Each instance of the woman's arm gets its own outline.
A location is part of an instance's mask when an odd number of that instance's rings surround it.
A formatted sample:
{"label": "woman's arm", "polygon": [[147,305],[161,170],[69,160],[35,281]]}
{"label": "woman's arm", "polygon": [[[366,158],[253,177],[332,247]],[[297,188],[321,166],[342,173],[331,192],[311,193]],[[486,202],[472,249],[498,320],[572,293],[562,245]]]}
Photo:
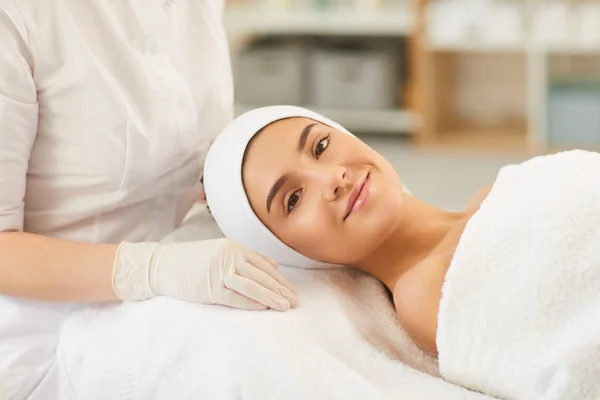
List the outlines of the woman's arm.
{"label": "woman's arm", "polygon": [[33,77],[34,60],[25,26],[13,2],[0,0],[0,293],[15,296],[39,300],[56,301],[91,301],[116,299],[111,280],[113,263],[116,246],[83,244],[48,238],[22,232],[24,217],[24,202],[28,165],[31,152],[37,134],[38,116],[37,90]]}
{"label": "woman's arm", "polygon": [[75,301],[80,302],[106,300],[113,300],[117,298],[112,286],[112,272],[116,249],[116,245],[100,245],[84,244],[49,238],[23,232],[24,218],[24,205],[29,159],[36,138],[38,125],[38,109],[37,90],[33,77],[34,59],[25,25],[14,2],[7,0],[0,0],[0,294],[47,301]]}
{"label": "woman's arm", "polygon": [[0,236],[0,294],[43,301],[70,302],[85,302],[118,300],[112,286],[113,263],[117,247],[116,245],[91,244],[74,242],[56,239],[20,232],[2,232]]}

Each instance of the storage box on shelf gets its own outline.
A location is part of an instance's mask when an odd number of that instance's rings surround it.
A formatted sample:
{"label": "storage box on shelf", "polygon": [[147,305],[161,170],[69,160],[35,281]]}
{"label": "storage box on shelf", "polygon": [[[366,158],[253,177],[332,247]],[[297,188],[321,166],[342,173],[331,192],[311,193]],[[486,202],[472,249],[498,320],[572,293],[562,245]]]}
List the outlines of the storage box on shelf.
{"label": "storage box on shelf", "polygon": [[548,98],[546,106],[547,146],[552,149],[561,149],[575,147],[582,147],[600,150],[600,54],[580,53],[556,53],[548,56]]}
{"label": "storage box on shelf", "polygon": [[548,138],[549,146],[554,148],[575,147],[584,147],[600,149],[600,83],[595,83],[584,81],[572,81],[570,82],[555,82],[551,84],[548,103]]}
{"label": "storage box on shelf", "polygon": [[398,60],[387,52],[366,50],[324,50],[319,47],[313,49],[307,44],[300,46],[296,44],[287,49],[285,44],[262,46],[247,49],[238,59],[235,70],[237,114],[255,107],[278,104],[304,105],[341,123],[349,129],[358,132],[392,134],[408,132],[419,123],[417,118],[408,111],[400,109],[397,105],[400,78]]}
{"label": "storage box on shelf", "polygon": [[278,104],[304,104],[306,97],[305,89],[306,71],[305,62],[308,53],[307,49],[301,46],[285,45],[261,47],[246,50],[238,57],[238,61],[235,66],[235,96],[238,102],[260,106]]}
{"label": "storage box on shelf", "polygon": [[309,104],[322,108],[378,110],[393,109],[396,105],[399,82],[398,76],[399,70],[396,61],[389,52],[381,51],[320,49],[313,53],[310,64],[310,91]]}

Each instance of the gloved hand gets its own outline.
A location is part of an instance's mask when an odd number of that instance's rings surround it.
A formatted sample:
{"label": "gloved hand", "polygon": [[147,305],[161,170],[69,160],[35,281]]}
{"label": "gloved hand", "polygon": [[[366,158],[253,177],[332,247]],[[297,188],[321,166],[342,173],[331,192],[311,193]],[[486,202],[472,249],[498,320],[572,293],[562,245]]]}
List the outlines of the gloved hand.
{"label": "gloved hand", "polygon": [[118,297],[124,301],[144,300],[160,295],[197,303],[218,304],[249,310],[262,310],[270,308],[280,311],[285,311],[298,305],[297,297],[290,283],[276,270],[277,262],[261,256],[244,246],[228,239],[224,238],[203,241],[174,243],[132,243],[124,242],[120,244],[115,259],[113,274],[113,286]]}

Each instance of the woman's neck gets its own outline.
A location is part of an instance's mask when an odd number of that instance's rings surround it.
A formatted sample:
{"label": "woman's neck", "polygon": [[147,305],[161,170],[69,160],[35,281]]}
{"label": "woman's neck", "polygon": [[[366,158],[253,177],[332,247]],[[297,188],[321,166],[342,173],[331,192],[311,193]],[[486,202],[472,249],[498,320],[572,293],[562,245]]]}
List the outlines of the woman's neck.
{"label": "woman's neck", "polygon": [[456,222],[463,217],[462,213],[446,211],[429,205],[411,196],[406,196],[403,208],[403,217],[394,230],[382,244],[368,257],[356,265],[357,268],[369,273],[379,279],[392,291],[399,278],[411,268],[429,256],[439,245]]}

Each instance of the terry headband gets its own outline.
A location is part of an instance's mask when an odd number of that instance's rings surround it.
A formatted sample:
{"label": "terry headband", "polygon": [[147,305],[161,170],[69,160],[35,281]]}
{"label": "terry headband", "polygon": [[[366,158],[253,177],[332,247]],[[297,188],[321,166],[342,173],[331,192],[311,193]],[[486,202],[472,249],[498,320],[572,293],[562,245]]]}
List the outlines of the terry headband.
{"label": "terry headband", "polygon": [[290,106],[270,106],[256,109],[245,113],[231,122],[214,141],[207,155],[204,171],[204,185],[210,210],[223,234],[227,237],[246,246],[264,256],[271,257],[282,265],[305,268],[331,268],[340,266],[311,260],[289,247],[278,238],[261,222],[252,209],[244,189],[242,178],[242,163],[246,149],[250,141],[261,129],[278,120],[295,117],[303,117],[311,119],[352,136],[349,131],[337,123],[319,114],[300,107]]}

